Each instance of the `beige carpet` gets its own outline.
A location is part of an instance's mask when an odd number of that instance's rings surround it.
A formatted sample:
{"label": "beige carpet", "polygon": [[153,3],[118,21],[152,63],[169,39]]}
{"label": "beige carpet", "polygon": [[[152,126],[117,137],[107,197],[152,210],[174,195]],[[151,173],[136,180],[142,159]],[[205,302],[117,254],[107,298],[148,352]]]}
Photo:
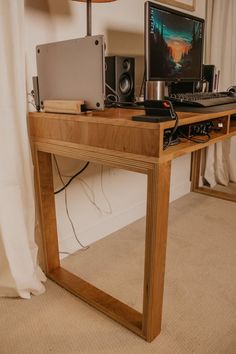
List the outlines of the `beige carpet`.
{"label": "beige carpet", "polygon": [[[150,344],[89,306],[50,281],[46,283],[47,293],[29,300],[11,299],[0,299],[0,354],[20,353],[29,354],[66,353],[149,354],[183,354],[187,353],[212,354],[221,353],[236,354],[236,203],[224,201],[196,194],[190,194],[171,204],[169,228],[162,333]],[[80,252],[75,256],[71,256],[63,261],[64,267],[72,270],[123,301],[138,309],[142,307],[144,220],[140,220],[124,229],[92,245],[88,251]]]}
{"label": "beige carpet", "polygon": [[227,186],[219,185],[219,184],[214,187],[214,189],[224,192],[235,194],[236,194],[236,183],[229,183],[229,185]]}

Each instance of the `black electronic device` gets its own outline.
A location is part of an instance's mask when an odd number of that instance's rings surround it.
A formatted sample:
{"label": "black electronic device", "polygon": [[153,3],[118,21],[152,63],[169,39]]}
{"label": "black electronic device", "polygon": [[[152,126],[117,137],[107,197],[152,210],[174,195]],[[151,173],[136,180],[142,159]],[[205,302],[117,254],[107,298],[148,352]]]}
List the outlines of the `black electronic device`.
{"label": "black electronic device", "polygon": [[215,79],[216,69],[215,65],[203,65],[203,80],[207,81],[208,83],[208,92],[213,92],[214,90]]}
{"label": "black electronic device", "polygon": [[169,82],[178,81],[199,81],[202,77],[203,38],[204,32],[204,20],[200,18],[165,7],[158,4],[147,1],[145,4],[145,48],[146,70],[146,81],[165,81]]}
{"label": "black electronic device", "polygon": [[109,102],[115,101],[122,102],[134,102],[134,97],[135,75],[135,59],[131,57],[121,56],[106,56],[105,59],[105,69],[106,91],[106,101]]}
{"label": "black electronic device", "polygon": [[135,121],[152,122],[161,122],[176,119],[176,113],[171,102],[167,100],[146,100],[145,102],[144,100],[145,115],[140,115],[131,117],[133,118],[131,119]]}
{"label": "black electronic device", "polygon": [[169,96],[174,94],[183,93],[193,93],[196,91],[196,87],[197,83],[193,82],[186,82],[182,81],[180,82],[171,82],[168,86],[168,94]]}
{"label": "black electronic device", "polygon": [[[181,133],[188,138],[190,138],[198,136],[203,136],[207,135],[214,129],[215,129],[213,121],[206,121],[204,122],[191,124],[179,127],[177,132]],[[217,127],[217,130],[222,129]]]}
{"label": "black electronic device", "polygon": [[234,97],[231,92],[227,91],[223,92],[198,92],[191,94],[193,93],[183,93],[170,95],[168,98],[172,103],[176,105],[180,105],[196,107],[209,107],[221,105],[228,104],[236,103],[236,94]]}
{"label": "black electronic device", "polygon": [[185,81],[173,82],[169,83],[168,88],[168,92],[169,96],[174,94],[185,93],[190,93],[201,92],[203,91],[204,83],[207,82],[206,89],[207,92],[213,92],[216,78],[215,77],[216,70],[215,65],[204,65],[203,63],[202,70],[202,76],[201,80],[197,81]]}

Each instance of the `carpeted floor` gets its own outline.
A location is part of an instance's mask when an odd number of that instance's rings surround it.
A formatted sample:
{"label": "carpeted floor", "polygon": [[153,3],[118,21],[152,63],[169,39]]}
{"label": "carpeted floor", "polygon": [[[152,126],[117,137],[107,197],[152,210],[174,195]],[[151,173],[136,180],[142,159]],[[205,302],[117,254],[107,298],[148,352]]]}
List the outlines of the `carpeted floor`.
{"label": "carpeted floor", "polygon": [[229,192],[233,194],[236,194],[236,183],[229,183],[229,185],[227,186],[219,185],[219,184],[214,187],[214,189],[224,192]]}
{"label": "carpeted floor", "polygon": [[[148,343],[50,281],[46,283],[47,293],[29,300],[11,299],[0,299],[0,354],[68,353],[145,354],[187,354],[191,353],[206,354],[236,354],[236,203],[229,202],[191,193],[171,204],[170,211],[163,316],[162,332],[152,343]],[[145,220],[143,219],[114,234],[92,245],[89,250],[80,252],[63,260],[63,266],[79,275],[137,309],[142,310],[142,296]]]}

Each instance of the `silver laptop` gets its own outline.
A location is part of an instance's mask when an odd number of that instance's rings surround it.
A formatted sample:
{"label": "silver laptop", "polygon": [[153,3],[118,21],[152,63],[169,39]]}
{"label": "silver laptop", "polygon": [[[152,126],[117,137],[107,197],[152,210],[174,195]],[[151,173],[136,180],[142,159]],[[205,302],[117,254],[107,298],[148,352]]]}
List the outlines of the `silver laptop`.
{"label": "silver laptop", "polygon": [[93,36],[39,45],[36,48],[36,52],[38,79],[39,95],[41,108],[43,108],[43,100],[85,100],[86,107],[89,109],[96,109],[100,110],[104,109],[105,79],[104,62],[104,37],[101,35]]}

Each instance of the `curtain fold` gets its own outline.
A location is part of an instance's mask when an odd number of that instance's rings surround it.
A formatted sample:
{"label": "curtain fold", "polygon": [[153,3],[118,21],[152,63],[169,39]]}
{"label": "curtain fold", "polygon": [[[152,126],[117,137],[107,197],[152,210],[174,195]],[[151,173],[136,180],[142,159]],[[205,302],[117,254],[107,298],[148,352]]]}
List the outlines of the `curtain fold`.
{"label": "curtain fold", "polygon": [[32,166],[29,142],[27,131],[27,108],[25,77],[24,19],[24,0],[11,1],[3,0],[0,3],[0,120],[0,244],[0,296],[19,296],[23,298],[29,298],[31,294],[39,294],[45,291],[42,282],[46,279],[36,262],[37,247],[34,241],[35,219],[35,210]]}
{"label": "curtain fold", "polygon": [[[206,64],[213,64],[220,70],[219,91],[225,91],[231,86],[236,84],[236,52],[235,29],[236,5],[236,0],[206,0],[206,23],[205,58]],[[207,148],[206,155],[206,161],[204,174],[204,178],[212,188],[217,182],[223,185],[228,185],[229,181],[236,182],[236,161],[235,154],[236,138],[232,138],[231,141],[220,142]]]}

